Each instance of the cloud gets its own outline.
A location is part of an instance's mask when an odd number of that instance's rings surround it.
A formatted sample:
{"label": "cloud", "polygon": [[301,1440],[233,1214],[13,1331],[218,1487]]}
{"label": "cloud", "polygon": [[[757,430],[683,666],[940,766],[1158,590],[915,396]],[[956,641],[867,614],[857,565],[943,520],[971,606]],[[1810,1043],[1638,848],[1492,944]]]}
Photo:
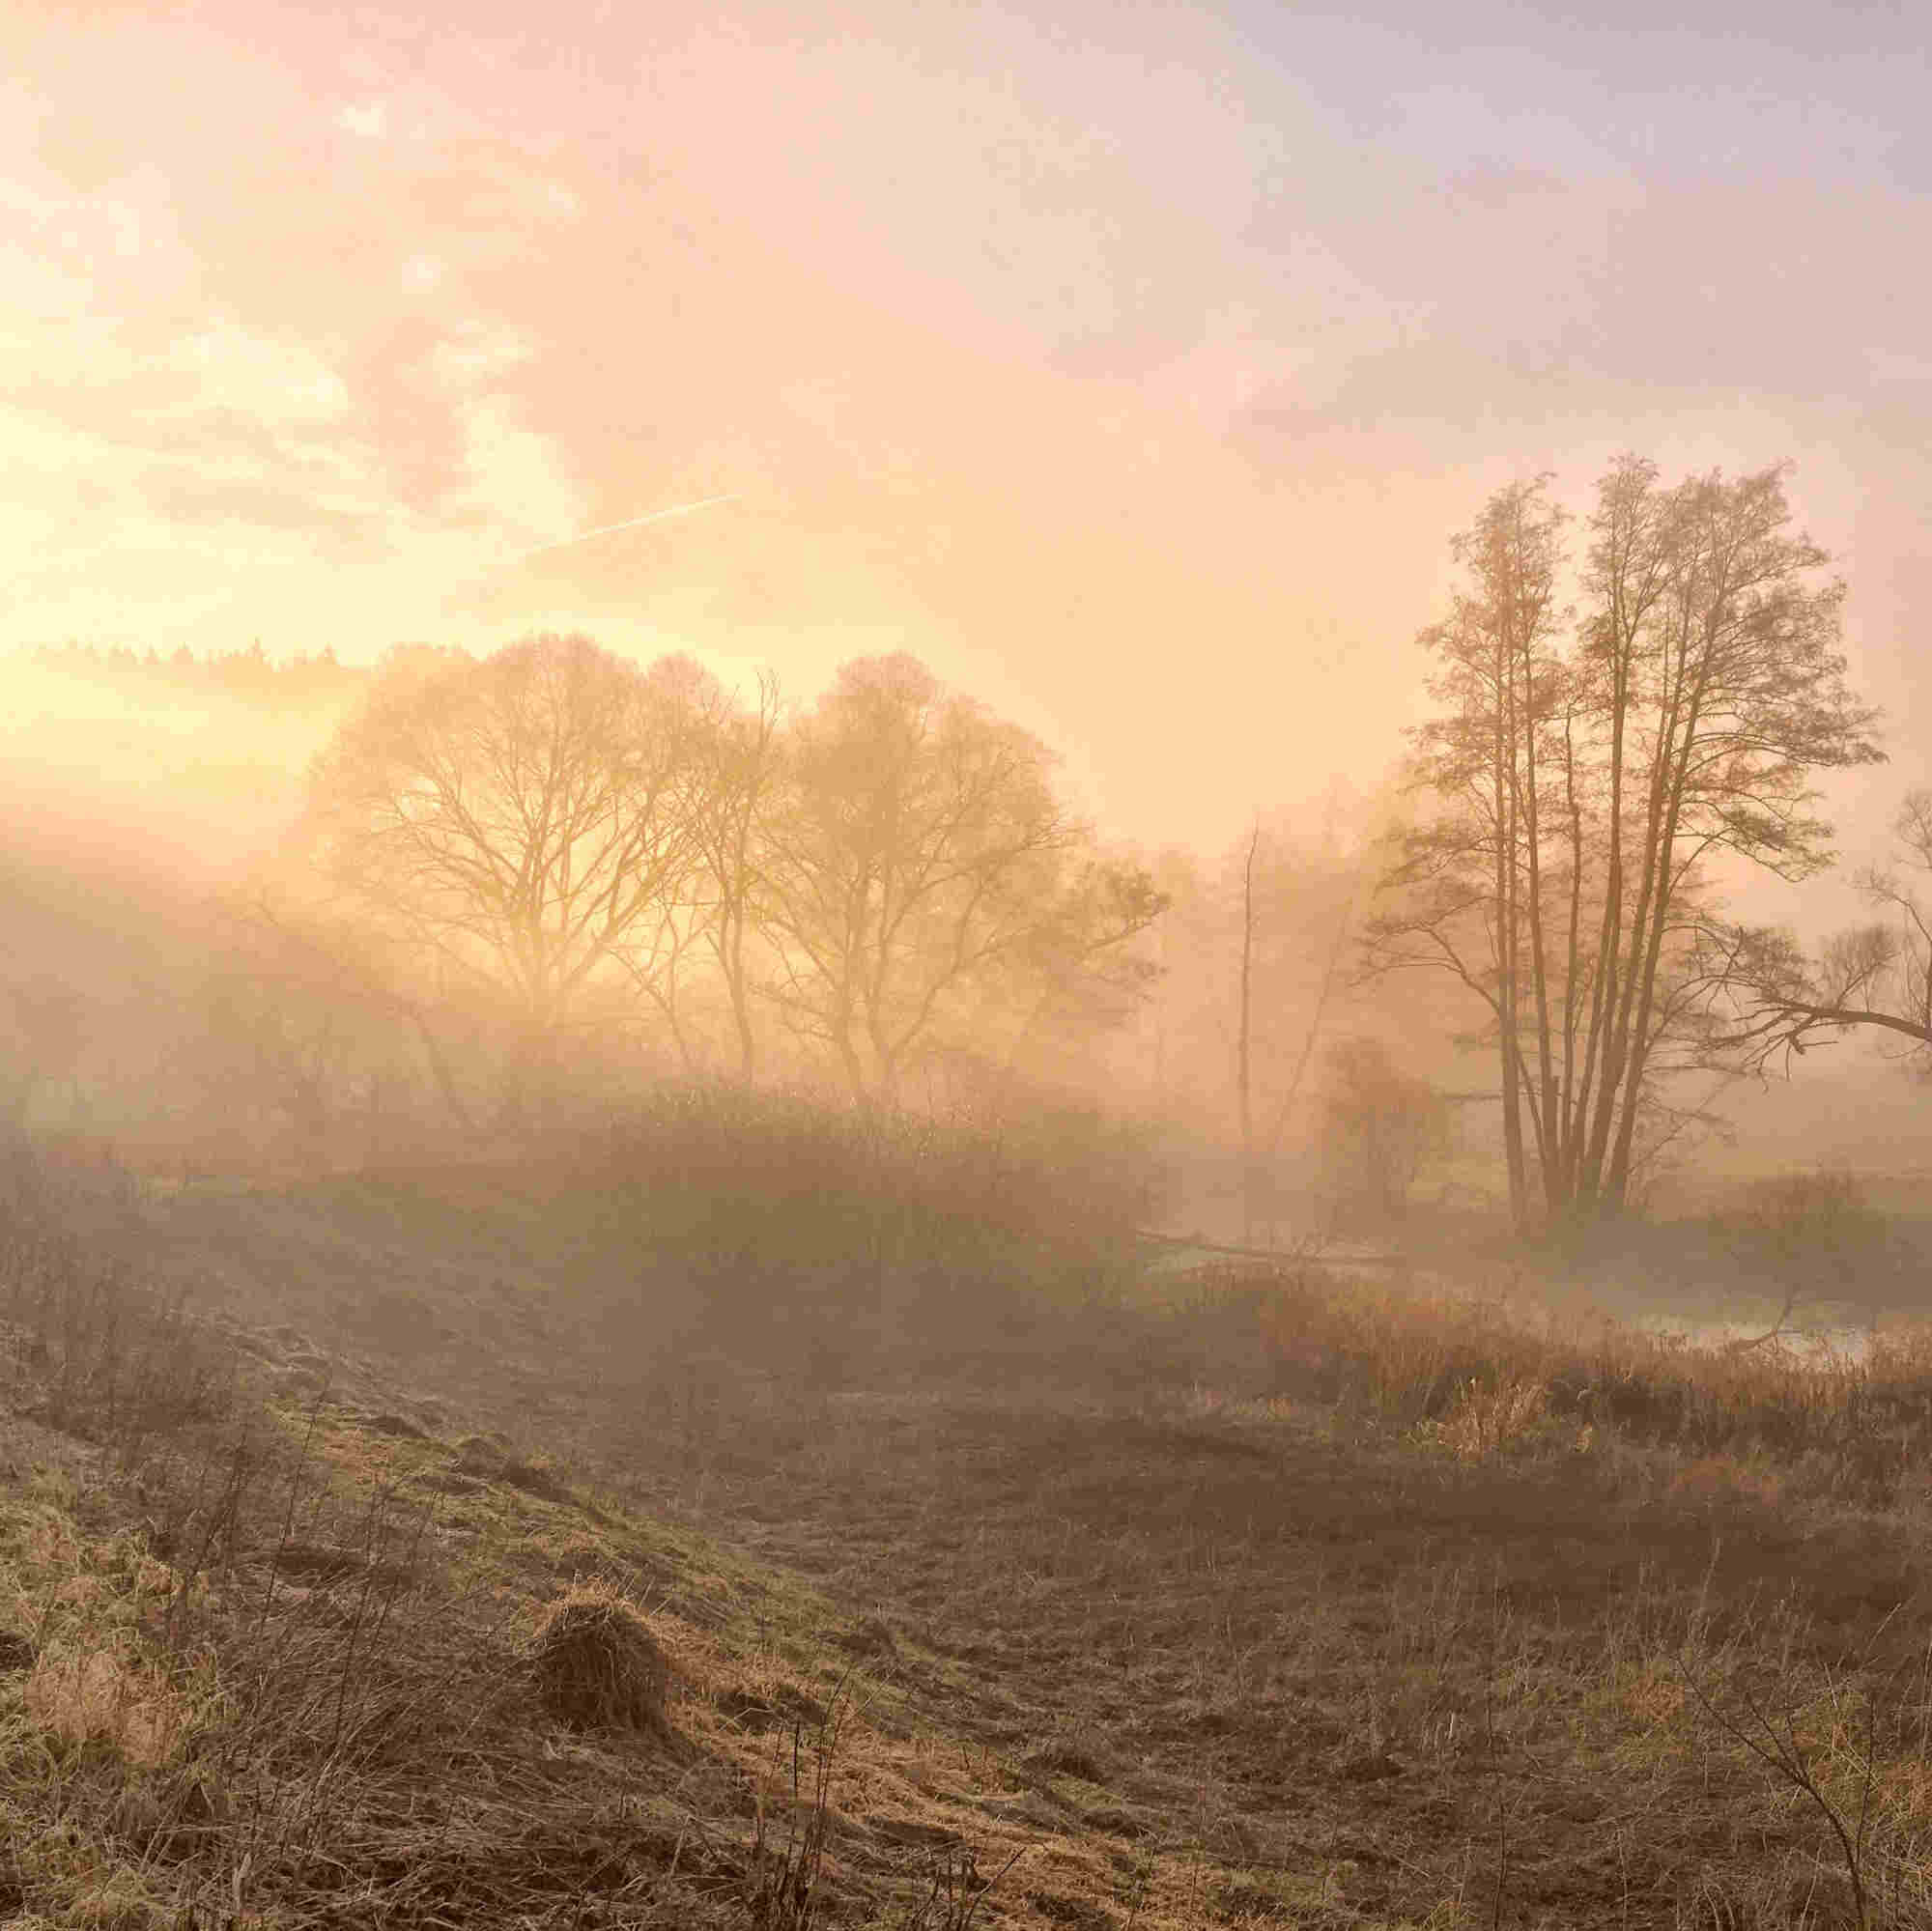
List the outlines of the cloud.
{"label": "cloud", "polygon": [[306,492],[292,491],[284,477],[271,482],[211,476],[199,463],[154,467],[140,472],[133,484],[146,512],[174,525],[234,525],[264,531],[296,531],[307,535],[331,535],[343,540],[342,549],[365,548],[381,534],[387,520],[386,505],[340,506]]}
{"label": "cloud", "polygon": [[[1439,582],[1444,537],[1514,466],[1666,433],[1732,464],[1840,442],[1843,496],[1874,449],[1903,477],[1922,469],[1925,209],[1871,172],[1829,186],[1691,156],[1692,134],[1749,157],[1841,126],[1831,112],[1788,119],[1790,61],[1755,131],[1735,89],[1698,103],[1593,34],[1601,72],[1565,74],[1559,34],[1491,8],[1468,33],[1306,15],[1116,10],[1073,34],[1025,8],[911,9],[860,0],[837,31],[781,7],[607,9],[535,42],[507,0],[486,0],[457,27],[403,3],[345,15],[202,0],[194,25],[126,15],[108,41],[51,21],[13,62],[28,84],[0,97],[0,160],[16,244],[0,269],[0,541],[31,587],[33,621],[367,649],[404,634],[487,639],[560,611],[715,648],[827,658],[861,635],[1037,685],[1037,702],[1120,743],[1242,733],[1226,781],[1371,738],[1387,706],[1336,683],[1333,720],[1315,718],[1293,644],[1320,615],[1361,640],[1411,636]],[[497,571],[497,558],[575,529],[727,490],[745,493],[727,522],[693,518]],[[1185,663],[1157,707],[1122,665]],[[1751,64],[1714,43],[1683,72]],[[1889,527],[1871,569],[1887,575],[1904,538]]]}
{"label": "cloud", "polygon": [[381,139],[387,131],[387,110],[384,102],[379,99],[360,103],[345,104],[335,116],[336,125],[353,134],[367,140]]}
{"label": "cloud", "polygon": [[1445,341],[1467,345],[1518,381],[1560,374],[1631,385],[1809,396],[1861,385],[1863,353],[1847,356],[1853,342],[1912,354],[1932,278],[1932,209],[1874,185],[1856,196],[1788,181],[1707,185],[1661,195],[1630,180],[1563,181],[1534,170],[1488,167],[1412,184],[1375,213],[1323,235],[1323,246],[1422,357]]}

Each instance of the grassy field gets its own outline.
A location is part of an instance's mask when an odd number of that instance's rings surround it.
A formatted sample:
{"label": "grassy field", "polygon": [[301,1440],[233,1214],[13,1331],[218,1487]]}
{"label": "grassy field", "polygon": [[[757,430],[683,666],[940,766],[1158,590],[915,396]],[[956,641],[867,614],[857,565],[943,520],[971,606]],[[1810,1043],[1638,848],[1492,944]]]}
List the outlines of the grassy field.
{"label": "grassy field", "polygon": [[[1144,1283],[1034,1254],[1029,1295],[982,1283],[928,1225],[871,1256],[868,1345],[768,1321],[706,1322],[727,1260],[772,1294],[772,1256],[690,1184],[613,1223],[603,1192],[476,1176],[262,1189],[99,1190],[58,1215],[14,1216],[0,1286],[0,1923],[122,1926],[743,1925],[1827,1926],[1932,1924],[1932,1343],[1901,1325],[1857,1362],[1763,1348],[1702,1354],[1516,1287],[1218,1264]],[[823,1325],[856,1290],[820,1270],[812,1303]]]}

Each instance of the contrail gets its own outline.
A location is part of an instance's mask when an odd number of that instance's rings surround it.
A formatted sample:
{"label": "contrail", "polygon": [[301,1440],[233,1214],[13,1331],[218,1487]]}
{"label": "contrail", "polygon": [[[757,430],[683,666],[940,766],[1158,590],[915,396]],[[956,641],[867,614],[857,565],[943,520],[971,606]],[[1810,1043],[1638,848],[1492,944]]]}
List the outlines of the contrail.
{"label": "contrail", "polygon": [[716,496],[670,507],[515,553],[506,560],[515,561],[593,539],[608,534],[696,512],[704,508],[736,499],[742,493],[733,492]]}

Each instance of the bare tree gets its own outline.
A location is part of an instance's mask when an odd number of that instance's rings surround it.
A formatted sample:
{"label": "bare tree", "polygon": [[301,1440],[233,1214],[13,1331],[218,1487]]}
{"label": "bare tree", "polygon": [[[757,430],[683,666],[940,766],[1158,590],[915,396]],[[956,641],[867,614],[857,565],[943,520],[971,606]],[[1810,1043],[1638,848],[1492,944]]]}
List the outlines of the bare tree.
{"label": "bare tree", "polygon": [[1413,782],[1432,808],[1406,835],[1383,883],[1389,898],[1369,930],[1369,971],[1445,970],[1484,1002],[1497,1052],[1512,1207],[1519,1226],[1530,1221],[1533,1179],[1547,1213],[1623,1207],[1646,1140],[1638,1129],[1669,1064],[1695,1064],[1695,1009],[1708,989],[1704,865],[1723,851],[1793,879],[1828,865],[1830,828],[1812,814],[1811,772],[1877,760],[1870,711],[1850,694],[1837,648],[1843,585],[1814,581],[1826,558],[1806,538],[1791,536],[1780,469],[1726,481],[1714,473],[1662,490],[1653,465],[1626,456],[1601,481],[1583,586],[1589,606],[1573,649],[1559,648],[1561,521],[1539,481],[1499,491],[1456,548],[1469,579],[1449,621],[1423,635],[1445,667],[1432,687],[1445,713],[1418,729]]}
{"label": "bare tree", "polygon": [[753,1020],[754,964],[759,934],[758,908],[767,821],[780,780],[782,714],[776,676],[761,672],[754,706],[715,705],[699,741],[703,767],[696,792],[696,846],[712,911],[703,927],[704,939],[726,990],[737,1043],[740,1078],[749,1084],[756,1071],[757,1042]]}
{"label": "bare tree", "polygon": [[756,896],[760,923],[780,955],[770,993],[793,1031],[831,1049],[855,1098],[891,1101],[908,1065],[993,988],[1045,984],[1042,975],[1072,963],[1089,972],[1157,914],[1158,895],[1094,862],[1087,833],[1063,808],[1053,790],[1051,754],[1032,736],[943,688],[919,661],[904,654],[852,662],[792,734],[764,838]]}
{"label": "bare tree", "polygon": [[[1242,1168],[1242,1245],[1252,1245],[1258,1220],[1273,1217],[1271,1165],[1307,1083],[1325,1022],[1344,982],[1346,958],[1353,934],[1359,868],[1337,863],[1332,848],[1325,863],[1304,864],[1278,839],[1266,840],[1258,814],[1240,855],[1236,999],[1236,1088]],[[1305,990],[1311,936],[1317,939],[1313,994]],[[1291,1015],[1301,1019],[1298,1040],[1288,1034]],[[1258,996],[1266,1009],[1257,1014]]]}
{"label": "bare tree", "polygon": [[416,658],[395,666],[316,762],[308,826],[325,874],[355,909],[433,961],[458,984],[486,990],[503,1004],[517,1037],[506,1113],[513,1118],[554,1075],[560,1036],[582,1017],[587,988],[660,913],[693,861],[693,733],[688,697],[677,675],[654,679],[582,636],[532,636],[483,660]]}
{"label": "bare tree", "polygon": [[962,1002],[949,1029],[952,1051],[997,1064],[996,1096],[1008,1103],[1024,1088],[1059,1083],[1061,1090],[1089,1093],[1104,1074],[1092,1057],[1132,1022],[1163,970],[1144,939],[1158,922],[1167,902],[1147,868],[1131,858],[1087,848],[1064,866],[1053,901],[1043,906],[1029,943],[1013,949],[980,982],[971,1003]]}
{"label": "bare tree", "polygon": [[1332,793],[1315,828],[1299,814],[1262,812],[1211,868],[1188,853],[1169,850],[1152,862],[1166,905],[1139,950],[1153,969],[1137,1030],[1146,1104],[1153,1116],[1232,1152],[1239,1219],[1228,1237],[1269,1243],[1288,1202],[1281,1155],[1290,1145],[1313,1147],[1318,1122],[1310,1103],[1320,1049],[1350,999],[1351,950],[1378,851],[1359,800]]}
{"label": "bare tree", "polygon": [[1243,858],[1241,879],[1241,922],[1237,1003],[1236,1089],[1242,1165],[1242,1245],[1252,1244],[1258,1188],[1252,1085],[1252,1024],[1255,925],[1255,861],[1261,838],[1260,818],[1256,814]]}
{"label": "bare tree", "polygon": [[1856,882],[1876,918],[1832,936],[1812,958],[1787,931],[1742,926],[1717,927],[1707,934],[1703,963],[1715,997],[1711,1049],[1751,1071],[1859,1031],[1873,1031],[1904,1042],[1902,1050],[1920,1071],[1932,1071],[1932,910],[1923,895],[1932,873],[1932,789],[1909,792],[1893,821],[1897,847],[1892,864],[1864,871]]}
{"label": "bare tree", "polygon": [[1448,618],[1420,639],[1443,666],[1429,687],[1444,713],[1416,729],[1412,784],[1435,800],[1435,811],[1406,832],[1382,887],[1397,901],[1374,919],[1365,936],[1372,974],[1421,968],[1450,972],[1488,1008],[1499,1059],[1504,1151],[1513,1213],[1520,1225],[1528,1212],[1523,1105],[1547,1088],[1547,1029],[1532,1029],[1543,1050],[1532,1093],[1523,1057],[1525,977],[1540,1014],[1548,1008],[1548,952],[1544,923],[1544,804],[1558,680],[1556,642],[1563,614],[1557,603],[1564,518],[1547,499],[1548,477],[1500,490],[1452,548],[1468,576]]}
{"label": "bare tree", "polygon": [[656,909],[615,951],[636,986],[665,1024],[689,1072],[706,1056],[709,995],[723,989],[739,1078],[748,1085],[755,1075],[758,1052],[755,1008],[757,961],[764,951],[757,897],[764,861],[763,846],[783,752],[781,709],[776,676],[760,672],[755,705],[744,706],[695,660],[679,655],[653,666],[652,679],[680,701],[690,724],[690,862]]}
{"label": "bare tree", "polygon": [[1189,1002],[1197,989],[1190,971],[1213,948],[1215,936],[1210,918],[1211,895],[1196,853],[1180,847],[1168,847],[1155,854],[1149,872],[1163,895],[1164,912],[1148,933],[1144,947],[1151,965],[1153,989],[1142,1011],[1139,1032],[1146,1055],[1143,1079],[1146,1103],[1153,1116],[1167,1121],[1179,1117],[1195,1097],[1192,1083],[1200,1059],[1191,1049],[1194,1010]]}

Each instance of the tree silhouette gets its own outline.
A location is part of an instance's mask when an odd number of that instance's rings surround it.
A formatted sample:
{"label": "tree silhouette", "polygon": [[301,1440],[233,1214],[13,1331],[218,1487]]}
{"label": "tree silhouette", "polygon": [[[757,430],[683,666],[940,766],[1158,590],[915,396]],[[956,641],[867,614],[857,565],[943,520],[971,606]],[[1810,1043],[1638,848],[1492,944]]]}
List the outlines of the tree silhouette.
{"label": "tree silhouette", "polygon": [[1781,469],[1660,486],[1654,465],[1627,455],[1601,479],[1583,580],[1585,615],[1567,647],[1560,595],[1563,523],[1541,479],[1498,492],[1455,547],[1466,576],[1450,619],[1422,635],[1443,667],[1430,688],[1444,711],[1418,728],[1410,780],[1426,805],[1384,876],[1385,904],[1368,929],[1370,970],[1449,972],[1484,1004],[1497,1053],[1512,1208],[1520,1226],[1531,1219],[1534,1181],[1547,1213],[1624,1207],[1644,1143],[1638,1128],[1669,1065],[1696,1062],[1696,1006],[1710,991],[1704,866],[1722,851],[1794,880],[1828,865],[1830,828],[1813,814],[1812,772],[1877,760],[1871,711],[1850,693],[1837,648],[1843,585],[1816,580],[1827,558],[1807,538],[1791,535]]}
{"label": "tree silhouette", "polygon": [[664,913],[694,857],[695,718],[678,679],[647,675],[580,636],[530,637],[482,661],[421,651],[402,655],[315,764],[307,829],[324,874],[354,906],[459,981],[500,1000],[517,1039],[505,1109],[513,1117],[544,1093],[563,1033],[583,1018],[586,993]]}
{"label": "tree silhouette", "polygon": [[1051,754],[1033,737],[943,687],[917,659],[901,654],[852,662],[791,734],[765,836],[757,896],[759,921],[779,949],[771,994],[795,1032],[831,1049],[855,1098],[892,1101],[909,1064],[992,989],[1045,988],[1058,973],[1090,981],[1159,910],[1159,896],[1136,868],[1100,863],[1084,829],[1064,810],[1053,790]]}

